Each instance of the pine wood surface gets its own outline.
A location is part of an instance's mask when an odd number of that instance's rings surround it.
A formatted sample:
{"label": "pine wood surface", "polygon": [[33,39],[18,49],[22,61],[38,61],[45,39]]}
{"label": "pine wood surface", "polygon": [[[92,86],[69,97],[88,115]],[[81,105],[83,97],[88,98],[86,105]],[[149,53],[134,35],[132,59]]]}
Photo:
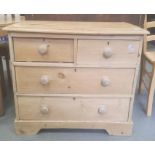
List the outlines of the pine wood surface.
{"label": "pine wood surface", "polygon": [[88,34],[95,35],[116,34],[130,34],[134,35],[138,34],[141,35],[149,33],[147,31],[142,29],[139,27],[128,23],[122,22],[114,22],[116,23],[110,22],[74,22],[56,21],[25,21],[18,23],[16,23],[2,29],[6,31],[17,32],[33,32],[48,33],[67,34]]}
{"label": "pine wood surface", "polygon": [[[132,131],[132,114],[135,91],[137,80],[142,47],[143,37],[148,32],[136,26],[122,22],[118,23],[90,22],[68,22],[30,21],[26,21],[3,28],[9,32],[9,39],[14,92],[16,112],[16,132],[19,134],[36,134],[41,128],[90,128],[105,129],[111,135],[131,135]],[[57,57],[50,47],[47,53],[43,56],[38,55],[38,48],[44,51],[47,50],[46,46],[41,46],[47,40],[51,40],[51,48],[53,40],[54,49],[63,52]],[[108,59],[103,57],[105,46]],[[107,113],[98,116],[98,112],[104,113],[107,106]],[[46,60],[46,54],[54,53]],[[68,54],[63,55],[67,50]],[[65,47],[64,42],[68,42]],[[30,51],[30,54],[25,52]],[[21,42],[23,45],[19,46]]]}

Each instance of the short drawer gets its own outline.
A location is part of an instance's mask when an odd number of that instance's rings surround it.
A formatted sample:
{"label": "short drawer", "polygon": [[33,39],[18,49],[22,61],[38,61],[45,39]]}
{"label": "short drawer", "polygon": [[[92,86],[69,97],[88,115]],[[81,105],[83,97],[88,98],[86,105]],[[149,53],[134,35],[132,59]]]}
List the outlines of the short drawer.
{"label": "short drawer", "polygon": [[67,93],[76,94],[111,94],[131,94],[132,92],[132,88],[135,70],[136,69],[114,69],[92,68],[74,68],[68,67],[64,68],[60,67],[21,67],[17,66],[19,67],[15,67],[16,76],[17,88],[17,92],[20,93],[58,93],[69,94]]}
{"label": "short drawer", "polygon": [[137,60],[139,49],[139,41],[133,40],[78,40],[78,44],[77,61],[78,64],[99,64],[110,63],[114,64],[119,63],[128,63],[132,64],[137,62]]}
{"label": "short drawer", "polygon": [[22,120],[40,120],[61,121],[116,121],[118,122],[123,121],[127,121],[128,117],[129,105],[130,100],[127,98],[119,98],[121,99],[115,98],[112,99],[108,98],[86,98],[58,97],[18,97],[19,117]]}
{"label": "short drawer", "polygon": [[74,43],[75,42],[71,39],[48,39],[30,38],[15,38],[13,39],[14,45],[14,49],[15,61],[32,61],[49,62],[73,62]]}

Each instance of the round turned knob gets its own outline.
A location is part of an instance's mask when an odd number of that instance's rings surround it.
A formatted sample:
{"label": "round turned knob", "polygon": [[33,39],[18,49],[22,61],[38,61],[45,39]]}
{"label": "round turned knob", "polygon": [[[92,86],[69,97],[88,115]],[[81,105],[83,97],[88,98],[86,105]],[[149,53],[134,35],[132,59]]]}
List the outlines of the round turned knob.
{"label": "round turned knob", "polygon": [[42,105],[40,108],[40,112],[43,114],[48,114],[49,110],[47,106],[46,105]]}
{"label": "round turned knob", "polygon": [[101,105],[98,109],[98,113],[101,114],[105,114],[107,110],[105,105]]}
{"label": "round turned knob", "polygon": [[110,58],[113,54],[112,49],[109,47],[105,47],[103,51],[103,54],[104,58]]}
{"label": "round turned knob", "polygon": [[103,78],[102,76],[101,85],[105,87],[111,84],[111,82],[109,78],[110,77],[104,76]]}
{"label": "round turned knob", "polygon": [[49,83],[49,79],[47,75],[43,75],[42,77],[41,75],[40,82],[42,85],[47,85]]}
{"label": "round turned knob", "polygon": [[48,46],[50,45],[46,44],[43,44],[39,46],[38,49],[38,53],[42,55],[46,54],[48,51]]}

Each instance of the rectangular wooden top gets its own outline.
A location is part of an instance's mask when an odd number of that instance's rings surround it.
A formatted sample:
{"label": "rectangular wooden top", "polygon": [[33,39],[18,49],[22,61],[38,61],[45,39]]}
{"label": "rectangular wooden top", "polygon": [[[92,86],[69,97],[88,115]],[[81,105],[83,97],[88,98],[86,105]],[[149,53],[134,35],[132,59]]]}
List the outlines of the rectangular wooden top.
{"label": "rectangular wooden top", "polygon": [[2,28],[9,25],[13,23],[11,22],[6,22],[8,21],[2,22],[0,20],[0,37],[3,36],[7,35],[7,33],[1,29],[4,29]]}
{"label": "rectangular wooden top", "polygon": [[139,35],[148,34],[148,31],[145,30],[139,27],[128,23],[122,22],[80,22],[62,21],[23,21],[20,23],[18,23],[10,25],[2,29],[9,32],[25,32],[44,33],[71,34],[80,34],[95,35],[116,34],[120,34],[125,35],[123,34],[135,35]]}

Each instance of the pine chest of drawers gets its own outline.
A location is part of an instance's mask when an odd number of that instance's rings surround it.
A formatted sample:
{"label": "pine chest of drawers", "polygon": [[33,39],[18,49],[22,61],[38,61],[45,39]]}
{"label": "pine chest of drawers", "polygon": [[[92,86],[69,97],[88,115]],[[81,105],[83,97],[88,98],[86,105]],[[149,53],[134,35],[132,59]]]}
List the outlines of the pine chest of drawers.
{"label": "pine chest of drawers", "polygon": [[66,22],[26,21],[24,22],[15,24],[5,28],[9,35],[10,54],[11,58],[11,64],[15,103],[16,115],[15,125],[17,134],[32,134],[37,133],[40,129],[49,128],[78,128],[105,129],[111,135],[131,135],[132,131],[132,112],[136,85],[142,48],[143,37],[147,32],[139,27],[126,23],[122,23]]}

